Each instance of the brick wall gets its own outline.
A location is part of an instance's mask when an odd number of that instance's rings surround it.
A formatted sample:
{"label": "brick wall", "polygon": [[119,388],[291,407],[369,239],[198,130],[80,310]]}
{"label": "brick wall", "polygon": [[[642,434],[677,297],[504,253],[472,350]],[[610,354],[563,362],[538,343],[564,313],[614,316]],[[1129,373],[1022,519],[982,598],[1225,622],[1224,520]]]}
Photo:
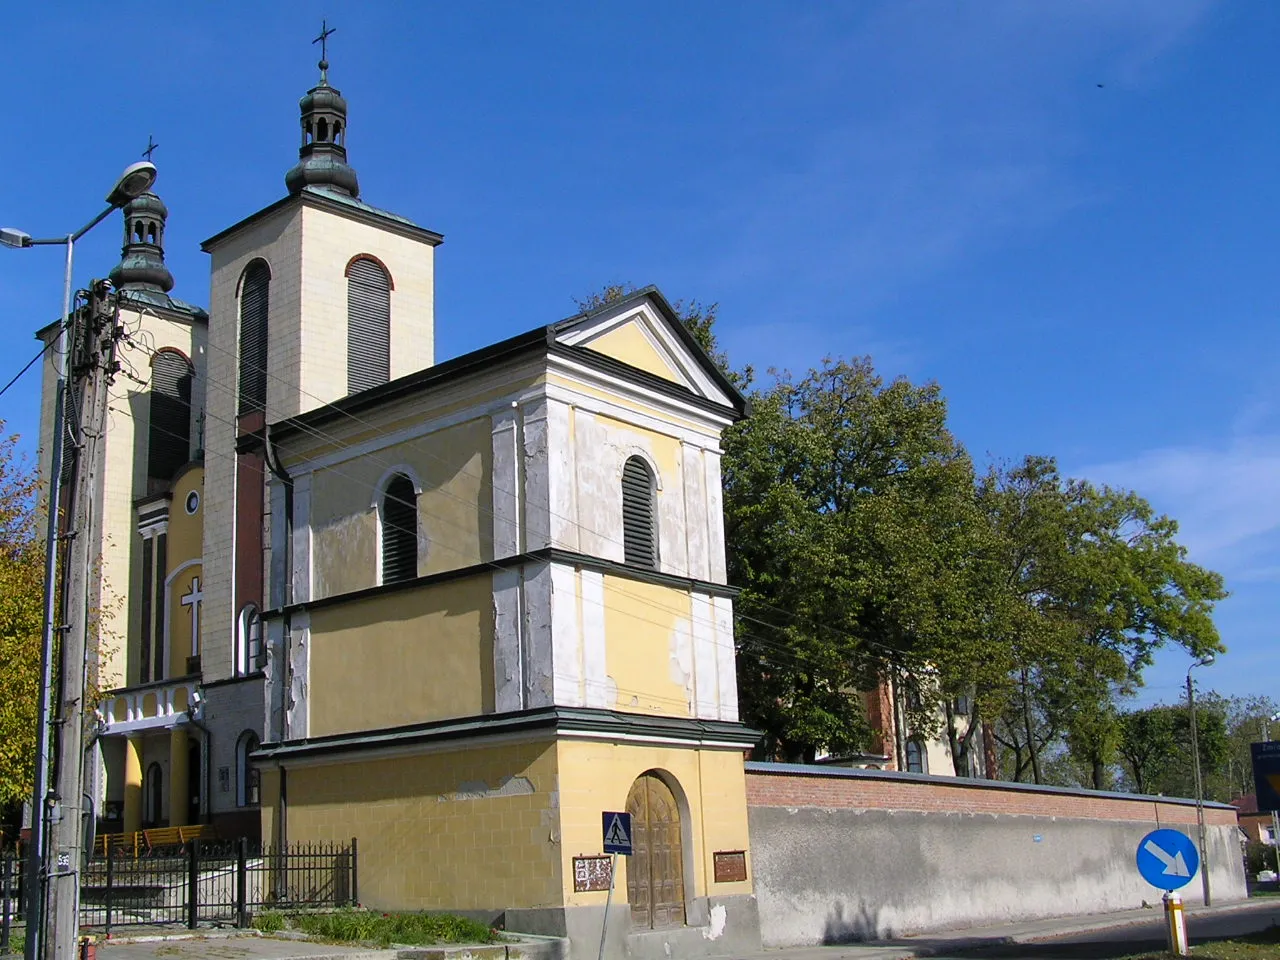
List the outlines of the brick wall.
{"label": "brick wall", "polygon": [[[954,778],[826,767],[808,768],[787,764],[748,763],[746,784],[749,807],[813,807],[831,809],[873,809],[947,813],[976,813],[1178,824],[1196,823],[1196,808],[1193,801]],[[1205,804],[1206,824],[1233,825],[1236,821],[1236,809],[1223,804]]]}

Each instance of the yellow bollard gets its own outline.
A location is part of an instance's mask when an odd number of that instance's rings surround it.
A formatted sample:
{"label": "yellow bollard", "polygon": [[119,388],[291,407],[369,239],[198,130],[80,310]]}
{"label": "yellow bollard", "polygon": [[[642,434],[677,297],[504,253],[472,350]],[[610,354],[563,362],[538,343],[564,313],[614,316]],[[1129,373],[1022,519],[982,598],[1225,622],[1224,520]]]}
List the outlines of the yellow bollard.
{"label": "yellow bollard", "polygon": [[1183,905],[1181,899],[1176,893],[1166,892],[1163,898],[1165,910],[1169,949],[1172,954],[1179,956],[1189,956],[1189,949],[1185,916]]}

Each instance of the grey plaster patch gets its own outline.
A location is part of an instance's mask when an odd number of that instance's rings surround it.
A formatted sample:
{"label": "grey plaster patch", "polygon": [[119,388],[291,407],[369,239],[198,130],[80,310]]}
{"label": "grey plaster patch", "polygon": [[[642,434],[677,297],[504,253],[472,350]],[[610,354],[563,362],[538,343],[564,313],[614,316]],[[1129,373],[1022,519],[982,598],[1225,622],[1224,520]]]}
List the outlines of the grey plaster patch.
{"label": "grey plaster patch", "polygon": [[534,785],[528,778],[521,776],[510,776],[502,779],[497,787],[491,788],[483,781],[463,781],[456,792],[438,796],[439,801],[474,800],[526,795],[532,795],[535,791]]}

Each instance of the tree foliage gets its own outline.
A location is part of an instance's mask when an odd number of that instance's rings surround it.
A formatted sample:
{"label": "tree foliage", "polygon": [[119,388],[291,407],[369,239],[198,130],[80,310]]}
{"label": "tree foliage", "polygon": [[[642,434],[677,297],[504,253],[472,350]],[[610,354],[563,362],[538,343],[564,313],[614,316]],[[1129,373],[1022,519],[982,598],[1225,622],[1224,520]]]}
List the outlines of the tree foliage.
{"label": "tree foliage", "polygon": [[42,620],[43,542],[37,531],[34,511],[35,477],[15,451],[17,437],[11,436],[0,439],[0,812],[29,799],[33,774],[37,706],[39,690],[39,662]]}
{"label": "tree foliage", "polygon": [[[791,761],[861,751],[873,739],[861,693],[889,681],[913,736],[946,737],[957,773],[965,773],[984,733],[990,757],[1003,747],[1003,775],[1037,781],[1071,776],[1099,788],[1113,784],[1127,728],[1115,703],[1136,689],[1157,648],[1176,644],[1196,657],[1222,650],[1211,612],[1224,593],[1221,577],[1190,562],[1176,538],[1178,525],[1136,494],[1063,477],[1052,457],[1035,457],[976,476],[972,460],[948,429],[946,403],[938,384],[882,379],[869,358],[828,359],[802,376],[770,370],[771,382],[755,387],[751,370],[733,371],[715,336],[716,307],[693,303],[676,305],[687,330],[751,400],[752,417],[726,430],[722,438],[726,542],[730,581],[742,590],[737,603],[738,682],[743,719],[764,733],[761,754]],[[630,285],[614,285],[578,303],[584,309],[599,307],[631,293]]]}

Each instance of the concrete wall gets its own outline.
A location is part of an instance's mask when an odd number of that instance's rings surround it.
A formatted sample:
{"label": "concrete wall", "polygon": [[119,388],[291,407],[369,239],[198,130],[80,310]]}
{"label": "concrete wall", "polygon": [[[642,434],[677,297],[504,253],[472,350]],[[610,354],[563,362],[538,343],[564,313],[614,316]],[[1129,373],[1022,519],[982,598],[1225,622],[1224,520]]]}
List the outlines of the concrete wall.
{"label": "concrete wall", "polygon": [[[1171,827],[1195,836],[1195,808],[1192,802],[874,771],[798,767],[778,764],[748,764],[747,790],[755,888],[765,946],[846,942],[990,923],[1135,908],[1158,901],[1162,893],[1142,880],[1134,858],[1141,837],[1157,827]],[[1215,901],[1242,899],[1247,895],[1232,807],[1206,806],[1211,884]],[[1196,879],[1182,891],[1188,901],[1199,899],[1201,883]]]}

